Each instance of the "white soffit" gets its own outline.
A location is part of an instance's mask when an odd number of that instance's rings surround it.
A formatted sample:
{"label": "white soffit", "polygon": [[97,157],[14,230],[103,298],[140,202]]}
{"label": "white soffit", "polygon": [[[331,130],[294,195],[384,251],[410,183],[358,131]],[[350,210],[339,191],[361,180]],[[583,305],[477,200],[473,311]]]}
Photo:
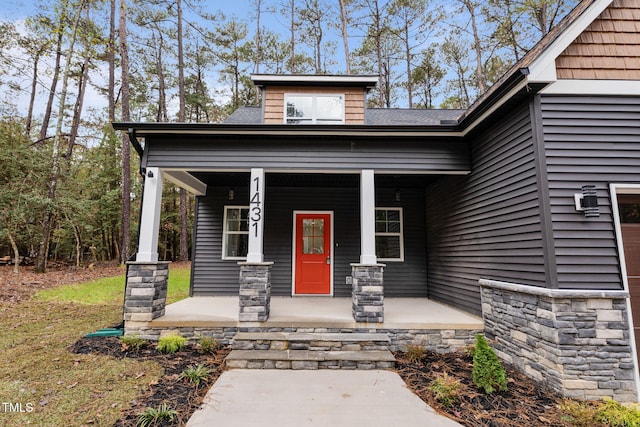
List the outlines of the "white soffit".
{"label": "white soffit", "polygon": [[183,188],[193,194],[200,196],[205,195],[206,191],[207,185],[187,172],[182,171],[170,170],[163,170],[165,178],[179,187]]}

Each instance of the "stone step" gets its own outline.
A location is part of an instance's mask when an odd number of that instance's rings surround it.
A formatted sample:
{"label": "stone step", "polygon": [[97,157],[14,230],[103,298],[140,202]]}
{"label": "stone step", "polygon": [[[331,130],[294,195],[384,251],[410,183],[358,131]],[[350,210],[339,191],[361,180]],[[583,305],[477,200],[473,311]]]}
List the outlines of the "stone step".
{"label": "stone step", "polygon": [[233,350],[299,350],[334,351],[387,350],[390,340],[388,334],[374,333],[310,333],[288,332],[238,332],[233,340],[232,345]]}
{"label": "stone step", "polygon": [[234,350],[227,356],[226,363],[228,368],[255,369],[293,369],[304,370],[327,369],[388,369],[395,367],[395,359],[392,353],[387,350],[349,351],[325,351],[303,350]]}

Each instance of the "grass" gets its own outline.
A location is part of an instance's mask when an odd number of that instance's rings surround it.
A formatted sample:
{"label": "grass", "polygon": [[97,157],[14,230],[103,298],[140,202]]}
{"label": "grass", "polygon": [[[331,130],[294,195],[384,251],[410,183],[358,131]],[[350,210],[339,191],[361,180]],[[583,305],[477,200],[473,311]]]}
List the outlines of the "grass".
{"label": "grass", "polygon": [[[27,424],[53,426],[85,425],[110,426],[121,416],[121,410],[147,390],[148,386],[159,379],[163,372],[159,364],[128,359],[118,360],[104,356],[71,354],[66,348],[89,332],[118,323],[121,319],[124,279],[124,275],[113,278],[103,279],[84,284],[68,285],[40,292],[33,298],[18,304],[0,303],[0,351],[2,358],[0,365],[0,402],[21,403],[23,408],[33,406],[33,411],[20,413],[0,413],[0,423],[4,426],[21,426]],[[169,290],[169,301],[176,301],[188,296],[189,267],[170,269]]]}
{"label": "grass", "polygon": [[[80,304],[99,304],[108,303],[121,304],[124,296],[125,277],[124,273],[120,276],[112,277],[100,279],[92,282],[62,286],[42,291],[35,295],[35,299],[47,302],[68,302]],[[184,266],[170,268],[167,292],[167,304],[189,297],[190,272],[190,267]]]}

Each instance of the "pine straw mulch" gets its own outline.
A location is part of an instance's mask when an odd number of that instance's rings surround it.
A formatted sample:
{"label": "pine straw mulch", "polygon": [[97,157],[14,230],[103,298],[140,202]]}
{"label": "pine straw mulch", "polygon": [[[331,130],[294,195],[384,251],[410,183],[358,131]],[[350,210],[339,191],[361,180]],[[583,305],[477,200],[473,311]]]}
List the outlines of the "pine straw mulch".
{"label": "pine straw mulch", "polygon": [[[437,411],[467,427],[530,427],[569,426],[562,419],[562,414],[558,406],[564,399],[510,367],[505,366],[509,380],[507,391],[487,395],[481,392],[472,382],[473,358],[464,351],[443,354],[427,351],[418,363],[411,363],[407,358],[405,353],[399,352],[395,354],[397,371],[407,384],[420,398]],[[428,388],[431,382],[444,372],[459,380],[462,385],[458,403],[450,407],[444,407],[434,398],[432,393]]]}
{"label": "pine straw mulch", "polygon": [[[210,387],[225,369],[225,359],[230,350],[225,347],[208,354],[202,354],[193,346],[188,346],[184,349],[174,354],[164,354],[156,351],[154,345],[148,343],[138,352],[123,351],[120,341],[117,337],[96,337],[94,338],[83,338],[79,340],[68,349],[72,352],[79,354],[96,354],[114,357],[118,359],[129,358],[135,358],[139,360],[149,360],[159,363],[164,370],[164,375],[156,382],[150,384],[148,393],[136,400],[131,401],[129,406],[113,427],[135,426],[138,415],[147,408],[158,408],[161,404],[166,403],[168,407],[177,411],[178,415],[174,422],[162,424],[162,426],[170,426],[185,425],[195,410],[199,408],[203,399]],[[188,367],[200,364],[211,371],[208,380],[196,386],[185,379],[179,379],[180,374]]]}

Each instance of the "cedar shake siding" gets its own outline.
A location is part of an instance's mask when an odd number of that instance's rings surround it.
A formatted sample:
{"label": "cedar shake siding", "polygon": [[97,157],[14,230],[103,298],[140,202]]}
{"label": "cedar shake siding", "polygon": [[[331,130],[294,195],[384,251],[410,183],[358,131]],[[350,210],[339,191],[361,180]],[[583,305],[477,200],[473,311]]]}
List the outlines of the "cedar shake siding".
{"label": "cedar shake siding", "polygon": [[452,177],[440,179],[426,189],[426,210],[428,254],[428,285],[430,298],[478,314],[482,313],[478,279],[485,278],[544,287],[546,278],[542,228],[536,169],[536,163],[529,104],[522,103],[511,109],[508,115],[489,127],[471,141],[472,173],[465,177]]}
{"label": "cedar shake siding", "polygon": [[599,79],[622,80],[637,80],[640,72],[640,51],[638,47],[640,43],[640,3],[636,0],[614,0],[612,4],[556,59],[557,76],[561,79]]}
{"label": "cedar shake siding", "polygon": [[[292,291],[292,239],[294,211],[333,211],[334,229],[334,297],[351,297],[351,285],[346,285],[346,277],[351,275],[351,263],[360,261],[359,191],[357,174],[344,179],[353,182],[351,186],[327,188],[318,187],[308,188],[276,187],[267,185],[265,197],[264,260],[274,262],[272,269],[272,296],[290,296]],[[248,194],[245,188],[235,187],[235,200],[228,201],[228,187],[209,187],[206,196],[197,197],[197,217],[194,242],[192,296],[229,295],[238,295],[239,261],[222,260],[222,225],[225,205],[235,206],[248,205]],[[386,262],[385,275],[385,295],[396,297],[427,297],[424,201],[424,190],[420,188],[377,188],[376,193],[376,204],[380,207],[403,207],[405,262]],[[395,202],[395,190],[401,191],[402,202]]]}
{"label": "cedar shake siding", "polygon": [[[640,134],[637,127],[640,122],[640,97],[591,96],[587,97],[551,96],[541,96],[541,103],[553,230],[553,235],[558,273],[559,288],[602,289],[622,289],[619,263],[609,189],[609,183],[640,183]],[[589,184],[596,185],[600,210],[599,218],[587,218],[575,209],[573,195],[580,192],[581,186]]]}
{"label": "cedar shake siding", "polygon": [[264,124],[284,124],[284,112],[285,108],[284,104],[285,94],[333,94],[345,96],[345,124],[364,124],[365,119],[364,115],[365,107],[365,89],[356,87],[332,88],[304,87],[293,87],[267,86],[264,92]]}

